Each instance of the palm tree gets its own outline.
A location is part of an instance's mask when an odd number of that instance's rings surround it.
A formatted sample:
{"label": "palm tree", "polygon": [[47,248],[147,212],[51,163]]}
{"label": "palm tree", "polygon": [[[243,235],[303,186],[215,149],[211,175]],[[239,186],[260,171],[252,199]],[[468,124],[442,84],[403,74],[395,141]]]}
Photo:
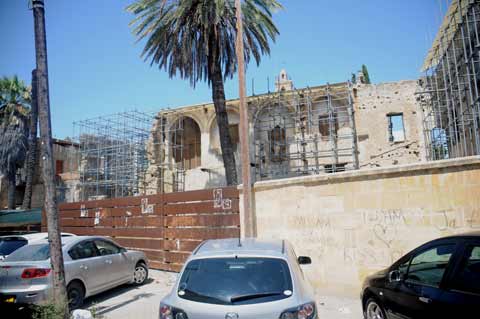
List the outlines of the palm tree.
{"label": "palm tree", "polygon": [[[135,26],[133,30],[138,40],[147,39],[142,55],[147,60],[168,71],[170,78],[179,74],[182,79],[189,79],[192,86],[201,81],[206,81],[212,87],[212,97],[214,104],[227,183],[229,185],[237,185],[236,165],[231,138],[229,131],[224,88],[224,80],[233,76],[237,68],[237,61],[235,51],[236,28],[235,5],[233,0],[138,0],[126,8],[137,17],[130,24]],[[269,39],[274,41],[279,32],[272,20],[272,12],[282,7],[276,0],[244,0],[242,5],[244,34],[244,52],[246,64],[252,55],[258,66],[262,54],[270,54]]]}
{"label": "palm tree", "polygon": [[25,164],[26,172],[25,192],[22,205],[22,209],[31,209],[31,202],[33,187],[33,181],[35,173],[35,166],[37,158],[37,136],[38,116],[37,93],[37,82],[36,69],[32,71],[32,80],[31,103],[31,108],[29,125],[28,144],[28,151]]}
{"label": "palm tree", "polygon": [[27,151],[28,123],[29,118],[30,90],[16,75],[12,78],[4,77],[0,80],[0,173],[6,176],[8,183],[8,209],[15,209],[15,201],[16,177],[17,169],[23,166]]}

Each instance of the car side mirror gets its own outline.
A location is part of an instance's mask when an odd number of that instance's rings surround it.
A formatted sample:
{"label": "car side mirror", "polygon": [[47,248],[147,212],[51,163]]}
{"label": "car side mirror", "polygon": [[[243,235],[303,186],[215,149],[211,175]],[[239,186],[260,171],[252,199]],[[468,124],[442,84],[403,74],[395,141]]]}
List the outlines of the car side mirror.
{"label": "car side mirror", "polygon": [[403,280],[403,275],[398,270],[394,270],[390,272],[389,271],[388,278],[389,282],[399,282]]}
{"label": "car side mirror", "polygon": [[127,252],[127,249],[122,247],[120,250],[120,254],[121,252],[122,254]]}
{"label": "car side mirror", "polygon": [[298,258],[298,262],[300,265],[304,265],[311,264],[312,262],[310,257],[306,256],[299,256]]}

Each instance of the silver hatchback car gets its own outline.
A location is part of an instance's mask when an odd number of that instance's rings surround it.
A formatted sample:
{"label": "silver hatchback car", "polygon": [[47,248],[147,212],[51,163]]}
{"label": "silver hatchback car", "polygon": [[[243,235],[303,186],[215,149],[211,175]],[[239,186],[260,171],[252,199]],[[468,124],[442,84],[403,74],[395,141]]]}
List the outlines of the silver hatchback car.
{"label": "silver hatchback car", "polygon": [[[120,246],[107,237],[86,236],[62,237],[62,249],[64,257],[65,276],[70,309],[75,309],[81,306],[85,297],[91,296],[122,284],[128,283],[143,284],[148,277],[148,260],[143,252],[128,250]],[[40,304],[48,299],[51,292],[52,282],[49,247],[48,241],[44,240],[26,245],[9,255],[0,265],[0,303],[31,304]]]}
{"label": "silver hatchback car", "polygon": [[204,241],[190,256],[181,272],[175,285],[170,293],[160,302],[159,319],[317,319],[317,309],[312,290],[304,275],[300,265],[312,263],[309,257],[296,257],[292,246],[286,241],[262,241],[255,239],[224,239]]}

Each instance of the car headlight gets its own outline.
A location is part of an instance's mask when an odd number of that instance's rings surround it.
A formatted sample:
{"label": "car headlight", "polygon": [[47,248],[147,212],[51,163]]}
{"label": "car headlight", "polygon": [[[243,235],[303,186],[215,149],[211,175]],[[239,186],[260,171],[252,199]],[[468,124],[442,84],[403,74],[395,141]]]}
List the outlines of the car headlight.
{"label": "car headlight", "polygon": [[316,319],[317,317],[315,303],[307,303],[294,308],[291,308],[284,311],[281,315],[279,319]]}
{"label": "car headlight", "polygon": [[188,318],[187,314],[182,310],[165,304],[160,304],[159,318],[162,319],[188,319]]}

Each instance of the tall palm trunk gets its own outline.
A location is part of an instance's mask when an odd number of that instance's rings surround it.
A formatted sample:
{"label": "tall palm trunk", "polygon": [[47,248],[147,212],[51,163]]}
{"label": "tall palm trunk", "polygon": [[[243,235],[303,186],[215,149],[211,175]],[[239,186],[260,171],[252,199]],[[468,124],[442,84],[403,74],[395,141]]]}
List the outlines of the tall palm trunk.
{"label": "tall palm trunk", "polygon": [[[43,0],[33,0],[33,6],[37,71],[38,91],[37,99],[39,115],[39,121],[41,144],[41,156],[43,161],[42,170],[42,174],[45,192],[45,199],[44,208],[46,212],[48,235],[50,246],[50,256],[53,276],[53,301],[60,306],[66,306],[68,301],[67,299],[63,257],[57,208],[55,195],[56,189],[54,175],[54,169],[52,149],[52,140],[51,123],[49,99],[48,74],[44,5]],[[69,318],[68,307],[63,307],[63,314],[65,319]]]}
{"label": "tall palm trunk", "polygon": [[236,164],[232,142],[229,129],[228,117],[226,107],[223,77],[220,62],[218,59],[214,59],[215,61],[212,70],[212,96],[216,113],[217,125],[219,130],[219,134],[223,160],[224,164],[227,185],[237,185],[238,183],[237,179]]}
{"label": "tall palm trunk", "polygon": [[12,210],[16,208],[16,174],[15,169],[13,172],[9,172],[7,175],[8,186],[7,201],[8,209]]}
{"label": "tall palm trunk", "polygon": [[26,162],[26,184],[24,196],[22,206],[23,209],[30,209],[31,207],[32,190],[33,186],[33,181],[35,173],[35,166],[37,154],[37,132],[38,116],[37,93],[37,79],[36,70],[32,70],[32,96],[31,100],[30,123],[30,131],[28,143],[28,152]]}

